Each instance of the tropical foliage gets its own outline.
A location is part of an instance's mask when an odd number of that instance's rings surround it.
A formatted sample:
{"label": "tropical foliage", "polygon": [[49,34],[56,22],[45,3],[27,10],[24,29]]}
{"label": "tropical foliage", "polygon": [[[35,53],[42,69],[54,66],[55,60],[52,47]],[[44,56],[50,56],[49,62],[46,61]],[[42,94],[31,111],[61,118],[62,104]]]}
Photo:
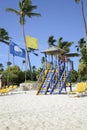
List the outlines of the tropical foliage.
{"label": "tropical foliage", "polygon": [[[77,53],[71,53],[70,50],[71,46],[75,43],[73,42],[69,41],[71,42],[65,41],[63,41],[63,37],[60,37],[58,40],[54,39],[54,36],[50,36],[48,39],[48,46],[50,47],[54,46],[61,49],[65,50],[67,58],[68,57],[78,57],[80,55]],[[57,43],[55,45],[54,43],[57,41]]]}
{"label": "tropical foliage", "polygon": [[[58,39],[58,41],[56,39],[54,39],[54,36],[49,36],[49,38],[48,38],[48,45],[49,47],[55,46],[56,47],[65,50],[66,52],[70,52],[70,48],[73,43],[73,42],[63,41],[63,37],[61,37]],[[56,44],[55,42],[57,42]],[[55,43],[55,44],[54,44]]]}
{"label": "tropical foliage", "polygon": [[78,45],[76,46],[77,48],[77,50],[80,54],[80,60],[78,70],[79,74],[78,77],[79,75],[79,80],[87,80],[87,58],[86,45],[86,40],[85,42],[84,38],[82,38],[78,41]]}
{"label": "tropical foliage", "polygon": [[72,70],[71,73],[71,78],[72,82],[76,82],[78,79],[78,72],[76,70]]}
{"label": "tropical foliage", "polygon": [[7,31],[3,28],[0,28],[0,42],[2,42],[8,45],[9,44],[9,40],[10,38]]}
{"label": "tropical foliage", "polygon": [[84,25],[85,35],[86,42],[84,39],[85,38],[81,38],[78,43],[77,47],[77,51],[79,51],[81,56],[78,70],[79,74],[79,78],[80,82],[82,80],[87,80],[87,24],[84,10],[84,0],[75,0],[76,3],[80,3],[81,5],[82,17]]}
{"label": "tropical foliage", "polygon": [[0,74],[4,71],[4,67],[2,63],[0,63]]}
{"label": "tropical foliage", "polygon": [[[1,74],[3,75],[2,82],[3,87],[7,85],[9,86],[10,84],[13,85],[11,84],[16,85],[14,84],[18,85],[23,82],[25,82],[25,71],[22,71],[19,66],[15,65],[14,66],[10,66],[8,67],[4,70],[3,70]],[[38,70],[37,70],[35,66],[33,66],[32,69],[33,70],[32,73],[33,81],[37,81]],[[28,69],[26,72],[26,81],[30,81],[31,79],[30,75],[30,71]]]}
{"label": "tropical foliage", "polygon": [[57,47],[62,49],[66,51],[66,52],[70,52],[70,47],[72,46],[73,42],[63,41],[63,37],[60,37],[58,40]]}
{"label": "tropical foliage", "polygon": [[87,50],[87,26],[85,14],[84,9],[84,0],[75,0],[76,3],[81,3],[81,5],[82,17],[84,25],[85,34],[86,42],[86,52]]}
{"label": "tropical foliage", "polygon": [[84,38],[81,38],[78,42],[78,44],[76,46],[77,50],[80,54],[81,58],[80,57],[80,61],[83,60],[85,64],[86,63],[87,65],[87,58],[86,45],[86,40],[85,42]]}
{"label": "tropical foliage", "polygon": [[54,39],[54,36],[49,36],[48,41],[48,45],[49,47],[54,46],[56,45],[54,44],[56,41],[56,39]]}
{"label": "tropical foliage", "polygon": [[19,10],[18,10],[11,8],[7,8],[6,11],[10,11],[15,13],[20,16],[20,24],[22,25],[23,33],[24,40],[26,53],[27,54],[26,61],[28,58],[28,60],[30,71],[31,73],[31,65],[30,58],[28,50],[29,48],[26,47],[26,41],[24,27],[25,23],[26,19],[25,21],[26,16],[30,18],[34,16],[40,16],[40,14],[38,13],[33,12],[34,9],[37,9],[37,6],[36,5],[32,5],[32,4],[31,0],[22,0],[20,1],[19,2]]}
{"label": "tropical foliage", "polygon": [[[75,82],[78,78],[81,82],[81,80],[87,80],[87,25],[85,16],[84,7],[84,0],[73,0],[77,3],[81,3],[81,7],[82,15],[84,26],[86,38],[86,40],[83,39],[85,38],[81,38],[78,43],[77,47],[77,51],[78,53],[69,53],[70,51],[70,49],[73,44],[73,42],[65,41],[63,41],[63,37],[58,38],[58,40],[55,39],[53,35],[49,36],[48,41],[48,46],[50,47],[54,46],[61,49],[65,50],[67,52],[67,56],[69,57],[78,56],[78,54],[79,52],[80,57],[80,61],[79,65],[78,72],[74,70],[72,70],[72,81]],[[17,10],[13,8],[7,8],[6,11],[15,13],[16,14],[19,16],[19,21],[22,26],[23,31],[22,29],[23,35],[25,48],[27,56],[25,60],[22,61],[23,64],[27,63],[26,62],[27,59],[29,63],[29,70],[26,71],[26,80],[34,79],[32,80],[36,81],[37,80],[39,75],[42,70],[42,68],[40,68],[37,70],[35,66],[32,66],[31,68],[30,55],[31,52],[37,56],[38,54],[34,52],[34,50],[30,48],[27,48],[26,45],[25,33],[24,26],[26,22],[26,17],[31,18],[34,16],[42,16],[38,13],[35,13],[34,10],[37,9],[37,6],[32,4],[31,0],[20,0],[19,3],[19,10]],[[20,83],[25,81],[25,71],[23,71],[17,66],[10,66],[12,62],[8,61],[6,70],[4,70],[4,67],[2,63],[0,63],[0,74],[3,74],[4,78],[3,79],[3,84],[5,84],[6,85],[8,80],[9,80],[9,84],[20,84]],[[3,28],[0,28],[0,42],[2,42],[8,45],[9,45],[9,42],[10,38],[7,31]],[[42,63],[42,65],[45,61],[45,57],[42,57],[41,61]]]}
{"label": "tropical foliage", "polygon": [[[24,74],[20,69],[19,67],[15,65],[16,66],[11,66],[7,67],[7,69],[3,71],[2,75],[3,73],[3,77],[2,81],[4,85],[14,84],[18,84],[24,81]],[[8,71],[9,73],[9,84],[7,83],[8,79]],[[9,71],[10,69],[10,73]]]}

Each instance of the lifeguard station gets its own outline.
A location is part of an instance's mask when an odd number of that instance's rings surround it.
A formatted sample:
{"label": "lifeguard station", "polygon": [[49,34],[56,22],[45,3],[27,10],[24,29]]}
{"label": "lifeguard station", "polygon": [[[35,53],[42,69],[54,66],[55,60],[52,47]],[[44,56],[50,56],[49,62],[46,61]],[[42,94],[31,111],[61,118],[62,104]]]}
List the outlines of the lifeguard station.
{"label": "lifeguard station", "polygon": [[71,81],[71,71],[73,68],[73,62],[67,58],[67,53],[63,50],[59,48],[53,47],[51,47],[46,50],[42,51],[43,55],[44,53],[45,59],[45,65],[43,70],[40,75],[40,77],[38,83],[37,95],[42,94],[62,94],[60,93],[65,92],[66,94],[66,87],[68,80],[69,82],[70,91],[72,90]]}

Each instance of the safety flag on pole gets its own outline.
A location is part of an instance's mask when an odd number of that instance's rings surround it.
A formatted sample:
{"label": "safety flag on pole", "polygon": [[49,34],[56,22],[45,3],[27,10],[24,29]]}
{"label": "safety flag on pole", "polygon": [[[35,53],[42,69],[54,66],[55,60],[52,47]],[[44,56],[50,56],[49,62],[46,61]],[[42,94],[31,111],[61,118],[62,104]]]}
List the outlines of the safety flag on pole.
{"label": "safety flag on pole", "polygon": [[38,49],[38,39],[27,35],[26,38],[26,46],[29,48],[36,50]]}
{"label": "safety flag on pole", "polygon": [[20,47],[16,44],[14,42],[10,41],[10,53],[14,55],[12,56],[18,56],[24,58],[26,57],[26,54],[24,49]]}

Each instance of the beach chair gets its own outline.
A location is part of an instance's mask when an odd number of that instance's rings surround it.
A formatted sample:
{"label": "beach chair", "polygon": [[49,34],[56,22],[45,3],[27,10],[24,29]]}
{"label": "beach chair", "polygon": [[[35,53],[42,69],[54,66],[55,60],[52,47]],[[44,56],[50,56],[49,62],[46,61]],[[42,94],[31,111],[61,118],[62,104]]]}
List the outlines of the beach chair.
{"label": "beach chair", "polygon": [[87,88],[86,83],[82,82],[76,84],[76,89],[70,92],[69,94],[76,94],[78,96],[85,95],[86,91]]}
{"label": "beach chair", "polygon": [[16,89],[17,87],[17,85],[13,85],[13,89]]}
{"label": "beach chair", "polygon": [[0,88],[0,93],[3,94],[5,94],[7,91],[7,89],[5,88],[1,89]]}
{"label": "beach chair", "polygon": [[17,88],[17,85],[11,85],[8,87],[0,89],[0,94],[3,95],[7,94],[11,91]]}

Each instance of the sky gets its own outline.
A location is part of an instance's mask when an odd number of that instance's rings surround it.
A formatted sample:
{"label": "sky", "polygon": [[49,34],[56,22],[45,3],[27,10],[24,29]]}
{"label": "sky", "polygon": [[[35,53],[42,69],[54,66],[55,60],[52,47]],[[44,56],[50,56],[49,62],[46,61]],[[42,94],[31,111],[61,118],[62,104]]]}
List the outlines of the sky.
{"label": "sky", "polygon": [[[25,29],[25,34],[28,35],[29,35],[38,39],[39,49],[37,52],[39,55],[38,57],[32,54],[30,54],[30,58],[32,66],[34,66],[34,64],[37,68],[41,67],[41,57],[44,56],[41,52],[42,51],[48,48],[48,37],[52,35],[57,40],[61,37],[63,37],[63,41],[70,41],[74,42],[73,46],[71,48],[71,52],[76,52],[76,50],[75,46],[79,40],[81,38],[85,37],[84,28],[81,11],[81,7],[80,4],[76,4],[74,0],[32,0],[32,5],[36,5],[37,7],[37,9],[33,11],[35,11],[35,13],[39,13],[42,15],[39,17],[26,18]],[[5,9],[10,7],[11,8],[15,8],[13,9],[19,10],[19,8],[18,4],[19,0],[0,0],[0,28],[4,28],[12,39],[12,41],[19,45],[20,47],[24,48],[24,42],[22,34],[22,27],[19,22],[19,16],[11,12],[6,12]],[[8,46],[3,43],[0,43],[0,63],[2,63],[5,68],[8,60]],[[14,60],[15,64],[19,66],[20,66],[21,69],[23,69],[22,62],[23,60],[24,59],[16,56]],[[74,61],[74,69],[77,70],[78,70],[79,60],[79,58],[75,57],[71,59]],[[86,8],[87,2],[87,0],[84,0],[84,5]],[[11,54],[10,57],[10,61],[13,62],[13,58]],[[86,15],[87,17],[87,14],[85,14]]]}

